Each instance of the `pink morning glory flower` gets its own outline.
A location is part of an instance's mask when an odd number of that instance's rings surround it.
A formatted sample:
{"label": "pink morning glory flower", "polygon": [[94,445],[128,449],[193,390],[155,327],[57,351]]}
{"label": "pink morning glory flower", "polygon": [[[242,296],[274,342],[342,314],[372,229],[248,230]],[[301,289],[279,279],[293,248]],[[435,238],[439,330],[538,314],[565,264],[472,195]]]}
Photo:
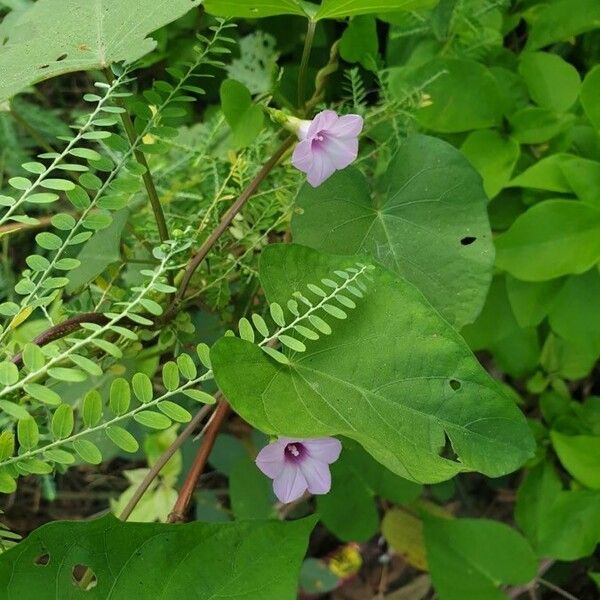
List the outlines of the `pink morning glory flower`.
{"label": "pink morning glory flower", "polygon": [[331,487],[331,478],[329,465],[337,460],[340,454],[342,446],[338,439],[329,437],[306,439],[287,438],[283,437],[261,449],[256,459],[256,464],[261,471],[273,480],[273,490],[278,499],[284,503],[289,503],[301,497],[307,489],[312,494],[325,494],[329,492]]}
{"label": "pink morning glory flower", "polygon": [[301,171],[306,173],[309,184],[316,188],[337,170],[343,169],[349,165],[357,158],[358,150],[358,137],[363,127],[363,119],[359,115],[353,114],[338,116],[334,110],[325,110],[316,115],[311,121],[299,121],[297,131],[300,141],[295,148],[292,157],[292,164]]}

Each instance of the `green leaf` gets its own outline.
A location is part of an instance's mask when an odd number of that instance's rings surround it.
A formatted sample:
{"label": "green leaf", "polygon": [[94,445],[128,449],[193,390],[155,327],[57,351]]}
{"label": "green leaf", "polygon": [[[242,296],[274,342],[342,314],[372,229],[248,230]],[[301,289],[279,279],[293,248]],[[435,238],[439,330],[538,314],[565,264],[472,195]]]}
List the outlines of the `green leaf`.
{"label": "green leaf", "polygon": [[324,525],[342,541],[367,541],[377,532],[379,525],[379,516],[375,496],[380,495],[391,501],[404,503],[413,501],[421,493],[421,486],[401,478],[391,472],[375,461],[356,444],[345,443],[340,459],[331,466],[332,488],[328,494],[317,497],[317,510]]}
{"label": "green leaf", "polygon": [[547,200],[535,205],[517,218],[509,230],[496,238],[497,266],[518,278],[527,281],[542,281],[566,275],[583,273],[592,267],[600,257],[600,211],[579,201],[559,200]]}
{"label": "green leaf", "polygon": [[[415,481],[432,482],[444,480],[463,470],[478,470],[492,477],[515,470],[533,451],[532,438],[523,416],[494,380],[486,374],[460,337],[411,284],[378,267],[372,273],[374,281],[348,319],[336,322],[333,335],[311,343],[307,351],[289,358],[289,365],[280,365],[252,343],[232,337],[223,337],[210,351],[217,383],[236,411],[251,424],[268,434],[308,437],[343,435],[357,441],[376,459],[396,474]],[[262,252],[260,276],[268,301],[283,304],[297,289],[324,278],[335,270],[352,266],[355,259],[326,256],[300,245],[270,245]],[[458,457],[457,461],[441,456],[447,438]]]}
{"label": "green leaf", "polygon": [[328,18],[332,19],[365,14],[382,13],[380,12],[410,11],[429,8],[436,4],[435,0],[323,0],[315,18],[318,20]]}
{"label": "green leaf", "polygon": [[22,353],[23,363],[31,373],[43,368],[46,363],[45,356],[38,345],[31,343],[25,345]]}
{"label": "green leaf", "polygon": [[140,402],[144,404],[153,400],[153,387],[150,378],[144,373],[136,373],[132,379],[132,386],[135,395]]}
{"label": "green leaf", "polygon": [[517,322],[520,327],[534,327],[540,324],[548,314],[558,293],[565,281],[561,279],[557,279],[541,282],[526,282],[507,276],[506,282],[506,286],[511,307]]}
{"label": "green leaf", "polygon": [[129,409],[131,397],[131,392],[129,384],[124,378],[117,378],[111,383],[109,405],[114,414],[119,416],[125,414]]}
{"label": "green leaf", "polygon": [[117,426],[111,426],[106,429],[106,434],[114,444],[126,452],[133,453],[139,449],[139,445],[135,437],[124,428]]}
{"label": "green leaf", "polygon": [[565,491],[552,465],[543,461],[530,471],[518,490],[515,515],[518,525],[524,532],[540,557],[571,561],[587,556],[593,553],[600,539],[600,491]]}
{"label": "green leaf", "polygon": [[594,489],[600,489],[600,436],[579,435],[573,436],[565,435],[557,431],[552,431],[550,436],[555,451],[566,470],[576,479],[589,488]]}
{"label": "green leaf", "polygon": [[386,267],[415,284],[432,304],[448,319],[459,327],[473,320],[481,310],[491,278],[494,254],[486,208],[486,200],[479,176],[460,152],[445,142],[431,137],[417,135],[408,139],[393,159],[383,180],[378,184],[379,193],[372,193],[363,175],[351,167],[339,172],[317,188],[304,185],[298,194],[297,205],[301,214],[295,214],[292,223],[294,240],[322,251],[342,254],[369,253]]}
{"label": "green leaf", "polygon": [[0,402],[0,409],[9,415],[17,419],[28,419],[30,416],[27,410],[22,406],[14,402],[7,400],[2,399]]}
{"label": "green leaf", "polygon": [[12,456],[14,452],[15,446],[15,439],[14,434],[10,431],[3,431],[0,435],[0,461],[4,461]]}
{"label": "green leaf", "polygon": [[40,247],[49,250],[55,250],[59,249],[62,245],[62,239],[55,234],[47,232],[43,232],[35,236],[36,242]]}
{"label": "green leaf", "polygon": [[518,585],[527,583],[535,577],[537,572],[537,560],[528,542],[518,533],[503,523],[485,519],[440,519],[427,516],[424,520],[424,530],[429,568],[433,584],[438,596],[445,600],[465,600],[465,598],[476,598],[480,600],[498,600],[505,597],[498,587],[502,584]]}
{"label": "green leaf", "polygon": [[170,418],[174,421],[181,423],[186,423],[191,420],[192,416],[186,409],[171,401],[165,400],[157,404],[157,408],[164,414]]}
{"label": "green leaf", "polygon": [[48,374],[53,378],[57,380],[66,382],[75,383],[84,381],[87,379],[87,375],[83,372],[77,369],[68,368],[60,367],[56,367],[48,369]]}
{"label": "green leaf", "polygon": [[273,516],[275,499],[272,490],[271,481],[261,473],[247,455],[236,462],[228,473],[231,508],[237,520],[267,519]]}
{"label": "green leaf", "polygon": [[596,130],[600,130],[600,106],[597,99],[600,95],[600,65],[597,65],[587,73],[582,84],[580,100],[587,116]]}
{"label": "green leaf", "polygon": [[573,119],[571,115],[560,115],[547,109],[533,106],[527,106],[519,110],[509,116],[509,120],[511,127],[511,136],[523,144],[538,144],[546,142],[565,130],[571,125]]}
{"label": "green leaf", "polygon": [[67,404],[61,404],[56,410],[52,419],[52,433],[56,439],[64,439],[70,436],[73,430],[74,422],[73,410],[71,406]]}
{"label": "green leaf", "polygon": [[549,310],[549,321],[553,331],[564,340],[567,340],[594,355],[600,356],[600,312],[598,308],[600,304],[600,273],[594,268],[582,275],[569,277],[556,295]]}
{"label": "green leaf", "polygon": [[91,390],[85,395],[82,410],[82,417],[85,427],[88,428],[95,426],[101,419],[103,412],[103,406],[101,394],[96,390]]}
{"label": "green leaf", "polygon": [[45,386],[38,384],[31,383],[24,385],[25,392],[35,399],[39,401],[52,406],[58,406],[61,402],[61,397],[54,391]]}
{"label": "green leaf", "polygon": [[75,463],[75,457],[70,453],[66,451],[59,449],[51,449],[44,452],[44,458],[53,462],[64,465],[69,465]]}
{"label": "green leaf", "polygon": [[183,353],[184,354],[179,355],[176,360],[179,370],[184,377],[189,380],[193,380],[197,375],[197,369],[191,357],[187,354]]}
{"label": "green leaf", "polygon": [[204,5],[205,10],[211,14],[223,17],[238,17],[255,19],[270,16],[287,14],[294,15],[307,16],[302,6],[304,3],[298,0],[205,0]]}
{"label": "green leaf", "polygon": [[515,318],[507,294],[507,285],[503,276],[496,276],[492,282],[486,303],[478,319],[472,324],[462,329],[462,334],[474,351],[487,350],[492,352],[496,361],[501,369],[514,377],[522,377],[530,373],[538,365],[540,357],[540,349],[537,331],[533,327],[525,328],[520,327]]}
{"label": "green leaf", "polygon": [[[202,0],[140,0],[135,6],[115,0],[66,0],[58,5],[52,0],[42,0],[35,3],[27,10],[19,12],[7,33],[7,37],[0,60],[0,71],[3,75],[0,85],[0,101],[5,100],[33,84],[69,72],[107,68],[113,62],[133,62],[153,50],[157,43],[147,35],[178,18],[200,4]],[[135,23],[136,27],[124,28],[123,23]]]}
{"label": "green leaf", "polygon": [[180,382],[179,370],[176,363],[172,361],[169,361],[164,364],[162,371],[163,382],[165,386],[168,391],[172,391],[176,390],[179,386]]}
{"label": "green leaf", "polygon": [[[11,597],[25,597],[48,598],[49,589],[54,599],[84,596],[90,600],[145,598],[155,597],[172,598],[194,597],[200,600],[208,600],[217,594],[224,598],[240,598],[267,600],[289,600],[295,598],[300,567],[315,520],[311,518],[289,522],[263,521],[212,524],[199,522],[186,524],[140,523],[123,523],[110,514],[100,519],[78,522],[53,522],[34,531],[20,545],[0,555],[0,580],[7,583],[6,592]],[[97,584],[87,591],[74,588],[72,573],[76,565],[89,565],[96,577]],[[34,563],[41,553],[51,557],[47,565],[41,567]],[[15,560],[21,567],[15,571]]]}
{"label": "green leaf", "polygon": [[524,15],[530,25],[527,38],[526,50],[535,50],[549,45],[555,42],[566,41],[586,31],[595,29],[600,19],[600,4],[595,0],[578,0],[577,10],[573,10],[573,4],[571,0],[554,0],[553,2],[543,3],[535,10],[527,11]]}
{"label": "green leaf", "polygon": [[92,236],[76,257],[82,264],[68,273],[69,283],[66,289],[67,293],[72,293],[96,278],[111,264],[120,260],[120,246],[122,233],[130,213],[126,208],[113,214],[111,225]]}
{"label": "green leaf", "polygon": [[520,145],[514,139],[502,135],[494,130],[483,130],[470,133],[461,146],[461,150],[482,177],[485,193],[490,198],[496,196],[509,181],[515,166],[520,156]]}
{"label": "green leaf", "polygon": [[78,439],[73,442],[73,446],[76,452],[84,462],[95,465],[102,463],[102,454],[96,445],[90,441],[85,439]]}
{"label": "green leaf", "polygon": [[262,129],[264,122],[263,110],[257,105],[253,104],[251,94],[244,85],[232,79],[226,79],[221,85],[220,92],[221,104],[224,116],[232,130],[232,143],[237,150],[252,144]]}
{"label": "green leaf", "polygon": [[436,58],[415,68],[399,68],[391,70],[390,81],[391,92],[400,100],[413,96],[415,88],[424,88],[423,92],[430,96],[430,101],[416,111],[416,118],[423,127],[437,132],[452,133],[492,127],[500,123],[505,109],[505,100],[497,80],[485,66],[477,61],[451,58]]}
{"label": "green leaf", "polygon": [[542,159],[521,173],[510,182],[509,187],[520,187],[544,190],[558,192],[571,192],[571,188],[563,170],[563,165],[568,164],[574,155],[563,153],[557,153]]}
{"label": "green leaf", "polygon": [[29,417],[27,418],[19,419],[17,426],[17,435],[19,443],[24,450],[31,450],[35,449],[39,441],[39,430],[37,424],[33,418]]}
{"label": "green leaf", "polygon": [[359,16],[352,19],[341,37],[339,48],[340,55],[346,62],[353,63],[360,62],[366,69],[374,69],[376,64],[376,59],[379,48],[376,25],[376,19],[371,16]]}
{"label": "green leaf", "polygon": [[19,378],[19,372],[17,366],[11,362],[6,361],[4,362],[0,362],[0,384],[7,386],[13,385],[18,382]]}
{"label": "green leaf", "polygon": [[212,395],[205,392],[201,390],[195,389],[188,389],[183,391],[184,395],[198,402],[209,404],[215,404],[216,400]]}
{"label": "green leaf", "polygon": [[525,81],[531,97],[539,106],[560,112],[568,110],[576,100],[579,94],[581,83],[577,69],[556,54],[545,52],[522,53],[519,64],[519,71]]}
{"label": "green leaf", "polygon": [[15,479],[9,475],[6,471],[0,469],[0,493],[10,494],[16,491],[17,485]]}
{"label": "green leaf", "polygon": [[136,421],[145,426],[152,429],[162,430],[171,426],[171,420],[164,415],[158,412],[149,410],[145,410],[137,413],[133,417]]}

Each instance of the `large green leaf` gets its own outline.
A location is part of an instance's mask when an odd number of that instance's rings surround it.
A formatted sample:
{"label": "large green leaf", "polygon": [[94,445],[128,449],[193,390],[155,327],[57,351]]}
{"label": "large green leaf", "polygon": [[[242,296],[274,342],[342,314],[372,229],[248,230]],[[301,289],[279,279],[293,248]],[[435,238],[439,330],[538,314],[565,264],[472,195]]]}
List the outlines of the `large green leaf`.
{"label": "large green leaf", "polygon": [[306,185],[300,191],[297,199],[298,213],[293,217],[292,228],[295,241],[326,252],[345,254],[367,252],[389,269],[401,275],[416,285],[427,298],[446,318],[459,327],[474,320],[482,308],[491,278],[494,258],[494,252],[486,209],[486,200],[479,176],[460,152],[442,140],[417,134],[404,143],[392,161],[376,192],[372,194],[365,178],[353,167],[339,172],[316,189]]}
{"label": "large green leaf", "polygon": [[600,489],[600,436],[577,435],[573,436],[565,435],[557,431],[551,431],[551,438],[553,446],[561,462],[567,471],[576,479],[591,489]]}
{"label": "large green leaf", "polygon": [[537,570],[537,560],[529,544],[520,534],[503,523],[484,519],[441,519],[429,517],[424,519],[424,529],[428,563],[434,587],[440,600],[465,600],[469,598],[480,600],[501,600],[507,597],[499,588],[500,584],[525,584],[535,577]]}
{"label": "large green leaf", "polygon": [[600,540],[600,491],[564,491],[560,480],[551,464],[546,462],[538,465],[530,471],[518,490],[515,516],[519,526],[527,536],[539,556],[568,561],[577,559],[592,553]]}
{"label": "large green leaf", "polygon": [[578,97],[581,84],[579,74],[576,68],[556,54],[541,52],[523,53],[520,59],[519,70],[525,81],[531,97],[539,106],[560,112],[569,109]]}
{"label": "large green leaf", "polygon": [[310,3],[299,0],[205,0],[205,7],[206,11],[212,14],[225,17],[261,18],[263,17],[287,14],[307,16],[306,7],[310,7]]}
{"label": "large green leaf", "polygon": [[530,281],[542,281],[568,274],[580,274],[591,268],[600,259],[600,210],[578,201],[562,200],[547,200],[535,205],[520,216],[507,232],[496,238],[497,265],[519,279]]}
{"label": "large green leaf", "polygon": [[524,15],[530,25],[527,39],[526,50],[533,50],[547,46],[555,42],[566,41],[581,33],[597,28],[600,24],[600,3],[596,0],[578,0],[575,8],[572,0],[554,0],[533,7]]}
{"label": "large green leaf", "polygon": [[[5,600],[34,597],[40,600],[66,600],[84,597],[90,600],[130,600],[134,598],[188,598],[192,596],[197,599],[236,598],[247,600],[279,600],[296,598],[297,579],[314,519],[291,522],[261,521],[215,524],[197,522],[185,525],[122,523],[110,515],[97,520],[84,522],[53,522],[35,531],[23,542],[0,556],[0,579]],[[73,569],[78,565],[91,568],[96,578],[96,585],[85,593],[74,584]]]}
{"label": "large green leaf", "polygon": [[416,112],[416,117],[420,124],[426,128],[438,132],[450,133],[467,131],[495,126],[501,122],[505,108],[506,101],[498,82],[492,73],[482,64],[472,60],[449,58],[436,58],[415,68],[400,68],[393,70],[390,79],[390,86],[393,93],[403,100],[415,92],[415,88],[421,89],[430,96],[430,102],[425,103]]}
{"label": "large green leaf", "polygon": [[436,0],[324,0],[316,15],[316,19],[333,18],[339,18],[367,14],[405,10],[409,11],[432,7],[436,2]]}
{"label": "large green leaf", "polygon": [[583,82],[581,93],[581,103],[589,119],[596,129],[600,130],[600,107],[598,101],[600,94],[600,65],[597,65],[587,74]]}
{"label": "large green leaf", "polygon": [[115,0],[39,0],[29,9],[19,13],[18,19],[14,19],[8,32],[8,39],[0,51],[0,102],[16,94],[32,84],[69,72],[109,67],[112,62],[133,62],[154,49],[156,42],[146,36],[150,33],[185,14],[192,8],[201,4],[202,0],[138,0],[131,2]]}
{"label": "large green leaf", "polygon": [[[460,336],[429,304],[412,284],[379,267],[373,271],[373,281],[346,319],[337,321],[325,314],[334,332],[315,341],[306,340],[307,352],[289,354],[290,365],[279,364],[253,343],[229,336],[218,341],[210,352],[217,383],[239,415],[267,434],[308,437],[343,435],[357,441],[377,460],[400,476],[419,482],[433,482],[446,479],[461,471],[476,470],[495,477],[516,469],[533,451],[532,439],[524,417],[499,386],[478,363]],[[284,306],[296,291],[315,298],[306,286],[331,277],[334,271],[354,265],[354,258],[325,255],[298,245],[269,246],[262,252],[260,274],[268,300]]]}

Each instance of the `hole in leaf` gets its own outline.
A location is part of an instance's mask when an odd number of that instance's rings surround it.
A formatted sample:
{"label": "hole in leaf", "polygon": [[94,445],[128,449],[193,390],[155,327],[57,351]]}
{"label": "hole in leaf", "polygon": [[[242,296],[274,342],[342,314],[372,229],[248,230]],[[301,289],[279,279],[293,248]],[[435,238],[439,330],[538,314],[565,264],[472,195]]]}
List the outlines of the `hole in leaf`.
{"label": "hole in leaf", "polygon": [[50,556],[47,552],[36,557],[33,562],[35,566],[46,566],[49,564],[50,560]]}
{"label": "hole in leaf", "polygon": [[74,585],[75,585],[84,591],[89,591],[97,585],[97,577],[93,570],[88,566],[81,564],[77,564],[72,569],[72,580]]}
{"label": "hole in leaf", "polygon": [[66,53],[61,55],[56,59],[56,62],[58,62],[62,61],[67,58],[67,54]]}
{"label": "hole in leaf", "polygon": [[475,242],[477,238],[472,236],[467,236],[461,239],[461,244],[465,246],[468,245],[469,245]]}
{"label": "hole in leaf", "polygon": [[40,70],[49,68],[50,65],[48,64],[44,64],[39,67]]}
{"label": "hole in leaf", "polygon": [[460,389],[462,385],[461,382],[455,379],[450,379],[449,382],[450,387],[455,391],[456,391]]}
{"label": "hole in leaf", "polygon": [[441,458],[457,462],[458,456],[454,450],[451,442],[446,432],[444,432],[445,441],[443,446],[439,449],[438,454]]}

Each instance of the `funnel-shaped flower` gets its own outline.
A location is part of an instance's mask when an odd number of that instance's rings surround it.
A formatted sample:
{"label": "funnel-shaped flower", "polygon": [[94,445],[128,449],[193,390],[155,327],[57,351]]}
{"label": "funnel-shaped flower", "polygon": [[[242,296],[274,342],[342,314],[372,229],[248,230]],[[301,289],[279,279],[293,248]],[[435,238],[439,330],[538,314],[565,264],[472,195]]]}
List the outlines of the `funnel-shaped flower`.
{"label": "funnel-shaped flower", "polygon": [[359,115],[353,114],[338,116],[334,110],[325,110],[316,115],[312,121],[298,121],[297,131],[300,141],[295,148],[292,157],[292,164],[297,168],[307,174],[307,180],[313,187],[317,187],[333,174],[337,170],[345,168],[357,158],[358,150],[358,137],[363,127],[363,119]]}
{"label": "funnel-shaped flower", "polygon": [[306,490],[313,494],[326,494],[331,489],[331,477],[329,469],[329,465],[337,460],[340,454],[342,446],[337,439],[329,437],[311,439],[281,438],[263,448],[259,453],[256,459],[256,464],[261,471],[273,480],[273,489],[277,497],[281,502],[288,503],[300,498]]}

